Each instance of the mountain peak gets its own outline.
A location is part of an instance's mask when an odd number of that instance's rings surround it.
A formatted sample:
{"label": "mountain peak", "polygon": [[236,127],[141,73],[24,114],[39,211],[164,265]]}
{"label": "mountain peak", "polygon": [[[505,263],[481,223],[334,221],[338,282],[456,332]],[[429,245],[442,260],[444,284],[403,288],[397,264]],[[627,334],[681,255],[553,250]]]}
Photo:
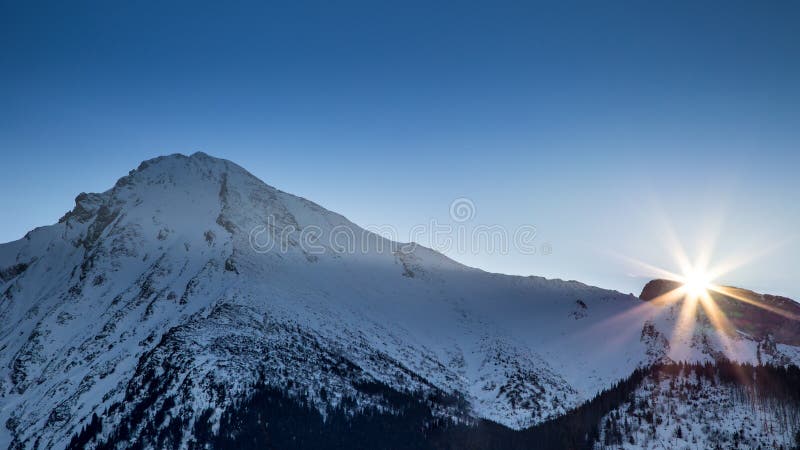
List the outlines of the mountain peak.
{"label": "mountain peak", "polygon": [[[729,286],[716,286],[707,290],[707,297],[713,304],[713,308],[719,311],[730,325],[729,329],[720,331],[741,333],[758,340],[766,339],[781,344],[800,345],[800,304],[789,298],[759,293],[750,290]],[[674,280],[655,279],[648,282],[643,289],[639,299],[652,301],[662,296],[669,303],[669,296],[665,295],[682,287],[682,283]],[[701,300],[699,310],[705,310],[706,306]]]}
{"label": "mountain peak", "polygon": [[251,176],[244,168],[228,160],[211,156],[203,152],[198,151],[189,155],[178,153],[156,157],[141,162],[137,168],[129,173],[129,176],[138,172],[143,172],[149,169],[152,170],[179,172],[194,168],[204,168],[220,172],[229,171],[236,171],[246,173]]}
{"label": "mountain peak", "polygon": [[[232,162],[202,153],[168,155],[144,161],[107,192],[78,194],[75,207],[59,224],[38,229],[21,240],[0,247],[0,397],[5,404],[0,410],[0,443],[31,449],[40,437],[44,446],[59,448],[95,414],[103,414],[103,430],[127,430],[131,438],[144,437],[147,429],[164,430],[163,413],[173,401],[190,420],[179,431],[188,436],[208,408],[222,410],[248,398],[258,380],[302,396],[321,411],[346,404],[391,407],[373,388],[381,384],[400,392],[420,392],[437,401],[433,409],[437,416],[484,418],[518,429],[561,415],[641,367],[664,358],[670,346],[650,312],[632,297],[578,283],[492,274],[464,267],[431,250],[394,251],[393,243],[309,201],[272,188]],[[157,398],[137,396],[158,391]]]}
{"label": "mountain peak", "polygon": [[677,281],[664,279],[653,279],[644,286],[639,297],[641,300],[648,301],[652,300],[664,294],[680,287],[681,283]]}

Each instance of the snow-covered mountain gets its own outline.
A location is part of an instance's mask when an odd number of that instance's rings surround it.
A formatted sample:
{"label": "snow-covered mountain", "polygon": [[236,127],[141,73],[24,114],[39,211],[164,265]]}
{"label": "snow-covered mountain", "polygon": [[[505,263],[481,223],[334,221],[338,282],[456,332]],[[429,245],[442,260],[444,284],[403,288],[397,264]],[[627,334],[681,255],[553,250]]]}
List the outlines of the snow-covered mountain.
{"label": "snow-covered mountain", "polygon": [[599,422],[599,435],[595,447],[633,450],[674,448],[679,449],[707,448],[712,449],[797,449],[800,429],[800,370],[795,366],[753,366],[719,362],[715,364],[681,364],[654,368],[607,414]]}
{"label": "snow-covered mountain", "polygon": [[[715,341],[715,330],[699,321],[698,340],[669,342],[678,311],[633,297],[571,281],[501,275],[466,267],[428,248],[388,241],[313,203],[268,186],[235,164],[200,153],[189,156],[173,155],[146,161],[102,194],[79,194],[74,208],[56,224],[35,229],[18,241],[0,245],[0,448],[63,448],[87,426],[94,432],[88,446],[121,436],[144,447],[189,447],[198,434],[220,434],[223,414],[251,396],[256,386],[272,386],[325,415],[335,407],[354,417],[365,410],[395,414],[399,407],[374,386],[424,398],[434,417],[468,425],[483,418],[517,431],[563,415],[639,369],[678,354],[697,360],[712,357],[735,341],[744,360],[755,361],[766,344],[782,362],[797,362],[796,342],[775,341],[774,336],[743,334]],[[93,414],[101,417],[102,427],[92,428]]]}
{"label": "snow-covered mountain", "polygon": [[[735,287],[723,287],[708,291],[713,312],[706,312],[707,306],[701,301],[695,304],[695,314],[687,314],[690,308],[684,309],[684,302],[679,300],[662,303],[651,320],[668,339],[671,348],[666,352],[668,359],[676,361],[702,362],[723,359],[760,364],[786,365],[800,363],[800,304],[789,298],[759,293]],[[659,302],[662,295],[674,290],[679,293],[680,283],[668,280],[652,280],[642,289],[641,300]],[[714,316],[713,310],[720,311]]]}

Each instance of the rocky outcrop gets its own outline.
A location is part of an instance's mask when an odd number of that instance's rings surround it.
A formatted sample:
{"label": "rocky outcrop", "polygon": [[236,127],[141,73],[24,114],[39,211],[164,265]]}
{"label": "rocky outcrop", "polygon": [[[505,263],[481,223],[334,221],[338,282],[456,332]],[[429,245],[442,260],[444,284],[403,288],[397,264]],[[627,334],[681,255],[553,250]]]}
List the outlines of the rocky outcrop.
{"label": "rocky outcrop", "polygon": [[680,287],[681,283],[677,281],[661,279],[655,279],[648,282],[644,287],[639,297],[642,300],[649,301]]}

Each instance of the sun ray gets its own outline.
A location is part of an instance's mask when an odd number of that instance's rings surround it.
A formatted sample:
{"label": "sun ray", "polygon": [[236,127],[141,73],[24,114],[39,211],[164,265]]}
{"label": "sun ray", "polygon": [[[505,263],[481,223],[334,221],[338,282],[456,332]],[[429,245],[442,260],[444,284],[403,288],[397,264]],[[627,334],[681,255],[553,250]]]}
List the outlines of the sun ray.
{"label": "sun ray", "polygon": [[[696,257],[692,268],[703,273],[707,273],[711,264],[713,254],[722,229],[725,214],[723,205],[717,205],[718,209],[714,212],[708,211],[709,215],[702,222],[701,230],[697,247]],[[708,278],[713,278],[709,273]]]}
{"label": "sun ray", "polygon": [[615,253],[611,254],[634,265],[647,272],[648,276],[652,276],[658,278],[662,278],[672,280],[676,280],[680,279],[680,276],[674,272],[656,266],[628,256]]}
{"label": "sun ray", "polygon": [[[685,295],[681,292],[680,295],[684,297],[683,302],[678,319],[669,339],[672,343],[684,341],[690,341],[694,333],[697,313],[698,297],[693,295]],[[675,348],[671,347],[670,351],[672,359],[681,360],[677,356]],[[682,291],[679,288],[675,291]]]}
{"label": "sun ray", "polygon": [[692,264],[684,247],[678,238],[674,228],[665,221],[665,235],[668,241],[668,251],[670,251],[678,266],[681,272],[685,272],[691,269]]}
{"label": "sun ray", "polygon": [[652,197],[650,207],[652,216],[656,219],[654,223],[658,230],[659,235],[663,238],[661,242],[664,249],[669,252],[676,262],[680,271],[684,272],[690,269],[691,262],[685,249],[676,231],[663,208],[655,198]]}
{"label": "sun ray", "polygon": [[[676,302],[682,301],[676,314],[669,342],[679,342],[691,346],[701,312],[706,325],[711,327],[708,338],[712,335],[727,359],[738,360],[746,350],[738,338],[738,332],[733,323],[740,323],[738,318],[733,322],[725,315],[736,309],[729,309],[730,303],[724,302],[722,297],[760,308],[792,320],[800,320],[800,314],[782,309],[766,303],[762,297],[747,291],[719,285],[716,280],[794,240],[797,236],[767,246],[763,245],[756,251],[749,251],[746,256],[731,256],[720,264],[713,258],[724,216],[722,208],[710,220],[700,221],[700,233],[691,259],[671,223],[664,215],[655,214],[662,239],[679,273],[625,255],[613,254],[634,266],[634,274],[638,276],[643,274],[679,283],[679,287],[620,314],[603,320],[598,326],[620,326],[632,316],[647,314],[649,318],[656,318],[666,313],[674,314]],[[681,345],[671,349],[670,354],[681,355],[686,348]]]}
{"label": "sun ray", "polygon": [[[716,335],[722,344],[724,356],[730,361],[741,361],[746,359],[736,352],[737,348],[732,337],[735,336],[736,330],[728,320],[726,315],[718,306],[707,292],[702,298],[700,302],[707,317],[716,331]],[[746,381],[746,375],[736,368],[736,376],[742,381]]]}
{"label": "sun ray", "polygon": [[701,306],[709,319],[713,327],[724,335],[727,336],[731,336],[735,333],[735,329],[727,318],[725,314],[707,292],[699,296]]}
{"label": "sun ray", "polygon": [[747,297],[745,291],[725,286],[713,285],[709,285],[709,290],[719,293],[723,295],[760,308],[771,312],[792,320],[800,320],[800,316],[784,310],[768,305],[761,301]]}
{"label": "sun ray", "polygon": [[623,312],[600,321],[587,329],[586,332],[599,328],[604,328],[609,327],[618,328],[626,324],[641,322],[633,319],[649,316],[653,316],[664,313],[667,307],[677,302],[683,297],[683,293],[680,288],[676,288],[645,302],[643,302],[632,308],[628,309]]}
{"label": "sun ray", "polygon": [[763,246],[756,250],[747,252],[738,256],[729,258],[720,262],[713,267],[709,268],[709,276],[714,279],[718,278],[766,256],[775,251],[797,240],[797,236],[790,236],[773,243],[770,245]]}

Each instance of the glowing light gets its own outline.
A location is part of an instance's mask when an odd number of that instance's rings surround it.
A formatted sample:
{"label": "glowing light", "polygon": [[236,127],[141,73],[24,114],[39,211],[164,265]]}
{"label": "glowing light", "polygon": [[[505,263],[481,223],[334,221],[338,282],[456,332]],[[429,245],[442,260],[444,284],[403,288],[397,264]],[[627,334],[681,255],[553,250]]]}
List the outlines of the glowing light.
{"label": "glowing light", "polygon": [[[654,309],[659,315],[664,313],[675,314],[677,307],[677,312],[670,342],[674,343],[681,342],[689,343],[693,338],[700,313],[705,316],[709,325],[716,333],[722,346],[721,350],[729,359],[736,359],[736,326],[730,321],[717,301],[723,296],[726,302],[733,300],[769,311],[787,318],[800,321],[800,316],[767,303],[757,294],[745,290],[720,285],[715,282],[717,278],[722,277],[785,244],[790,240],[781,241],[774,245],[764,245],[760,251],[749,251],[740,256],[732,255],[726,260],[712,262],[714,246],[717,240],[717,235],[713,230],[699,240],[694,259],[690,259],[683,244],[664,216],[661,226],[667,239],[665,247],[674,260],[678,273],[618,254],[636,267],[638,272],[679,283],[678,287],[655,298],[635,309],[637,313],[647,308]],[[670,350],[676,352],[678,358],[683,350],[676,345]],[[721,216],[715,227],[721,223]]]}
{"label": "glowing light", "polygon": [[687,295],[696,298],[706,295],[708,290],[712,288],[710,276],[705,271],[698,269],[692,269],[682,277],[683,288]]}

